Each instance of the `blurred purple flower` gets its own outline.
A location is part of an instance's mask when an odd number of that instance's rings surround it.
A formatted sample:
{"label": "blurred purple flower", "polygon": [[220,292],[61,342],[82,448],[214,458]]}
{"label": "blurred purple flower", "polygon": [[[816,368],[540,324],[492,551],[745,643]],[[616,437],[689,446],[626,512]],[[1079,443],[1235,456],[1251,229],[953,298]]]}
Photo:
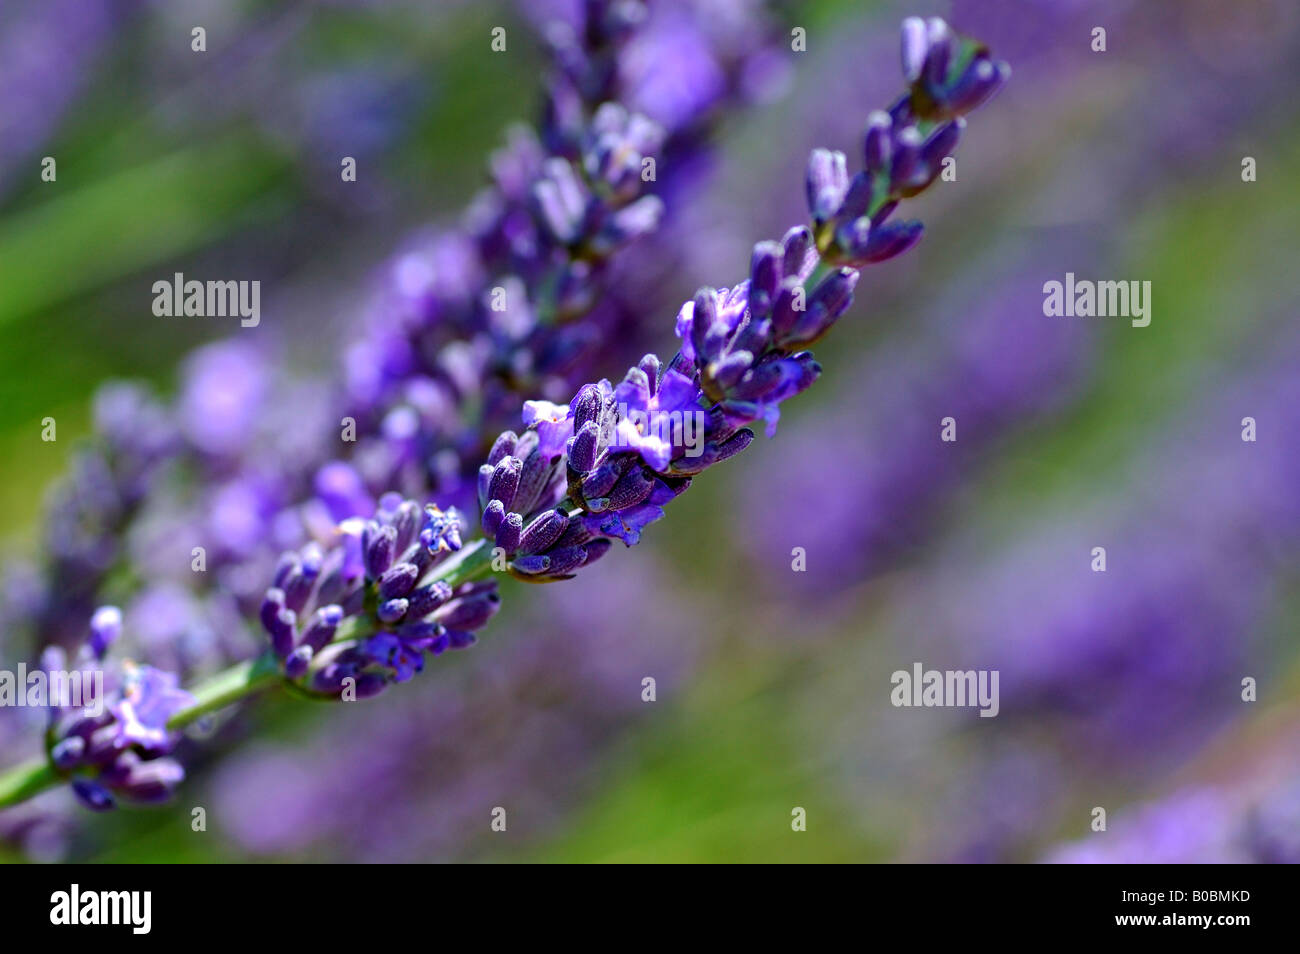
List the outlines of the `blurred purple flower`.
{"label": "blurred purple flower", "polygon": [[[741,476],[745,529],[761,570],[781,577],[781,586],[802,594],[834,592],[874,572],[923,538],[939,512],[935,503],[954,490],[965,473],[1000,435],[1052,412],[1074,395],[1092,350],[1081,327],[1046,321],[1041,314],[1041,277],[1052,258],[1035,256],[992,275],[981,269],[980,290],[958,291],[934,308],[922,330],[923,338],[884,344],[867,357],[846,389],[816,419],[785,434],[786,452]],[[791,576],[788,564],[792,547],[805,548],[809,571]],[[958,441],[946,444],[940,440],[941,421],[948,416],[958,421]],[[817,501],[796,511],[771,505],[773,500]]]}
{"label": "blurred purple flower", "polygon": [[262,350],[248,342],[228,340],[200,348],[188,359],[182,371],[183,386],[178,399],[178,421],[187,438],[202,452],[217,456],[235,456],[247,449],[270,390],[267,356]]}
{"label": "blurred purple flower", "polygon": [[1186,787],[1163,799],[1120,812],[1109,819],[1106,833],[1096,833],[1050,851],[1046,860],[1057,864],[1238,864],[1243,863],[1300,864],[1300,776],[1283,762],[1277,771],[1248,770],[1246,777],[1234,783]]}
{"label": "blurred purple flower", "polygon": [[111,706],[111,711],[117,722],[116,745],[123,746],[136,745],[149,752],[169,749],[172,744],[166,723],[174,713],[194,703],[194,698],[180,687],[179,677],[175,673],[162,671],[149,666],[133,666],[126,669],[121,688],[121,698]]}
{"label": "blurred purple flower", "polygon": [[0,158],[0,196],[18,179],[17,168],[52,136],[69,107],[89,81],[100,57],[133,6],[126,0],[47,0],[36,4],[8,5],[0,14],[0,88],[7,92],[0,100],[0,140],[7,146]]}

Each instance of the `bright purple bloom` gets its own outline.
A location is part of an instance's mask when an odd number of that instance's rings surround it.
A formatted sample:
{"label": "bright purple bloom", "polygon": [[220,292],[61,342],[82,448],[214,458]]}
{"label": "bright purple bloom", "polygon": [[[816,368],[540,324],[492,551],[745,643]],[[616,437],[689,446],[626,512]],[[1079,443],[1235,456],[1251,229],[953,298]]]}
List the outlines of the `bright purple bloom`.
{"label": "bright purple bloom", "polygon": [[[404,682],[423,669],[425,652],[437,655],[449,648],[461,648],[474,642],[469,632],[486,624],[500,604],[494,581],[452,587],[434,577],[438,566],[461,547],[459,514],[453,508],[446,511],[389,494],[381,498],[373,520],[348,519],[324,544],[310,543],[295,552],[286,553],[262,601],[259,617],[275,655],[282,659],[285,675],[309,691],[328,697],[345,696],[351,689],[359,699],[375,695],[390,683]],[[344,624],[353,627],[351,639],[338,636]]]}
{"label": "bright purple bloom", "polygon": [[149,666],[128,666],[124,670],[123,682],[120,690],[121,698],[111,706],[111,711],[117,722],[116,743],[121,747],[136,745],[148,752],[168,751],[174,742],[173,735],[167,728],[167,722],[176,712],[195,703],[194,697],[180,687],[179,677],[174,673],[162,671]]}
{"label": "bright purple bloom", "polygon": [[539,440],[540,452],[548,457],[560,454],[573,431],[572,417],[569,406],[542,400],[524,401],[523,410],[523,423],[527,426],[536,424]]}
{"label": "bright purple bloom", "polygon": [[690,378],[678,371],[669,368],[652,392],[650,379],[643,373],[635,376],[631,374],[615,388],[614,393],[620,416],[613,442],[614,446],[634,451],[655,471],[665,470],[674,455],[674,428],[679,440],[687,425],[688,415],[692,416],[691,420],[699,419],[699,430],[704,430],[699,390]]}
{"label": "bright purple bloom", "polygon": [[379,633],[367,640],[360,650],[376,664],[392,670],[392,679],[396,684],[408,681],[413,675],[422,671],[424,663],[423,656],[419,649],[409,646],[396,635],[389,633]]}
{"label": "bright purple bloom", "polygon": [[[178,762],[165,758],[178,744],[181,734],[166,727],[173,715],[196,702],[181,686],[178,674],[124,661],[105,665],[103,651],[121,629],[121,614],[114,607],[102,607],[94,615],[90,637],[77,654],[74,666],[80,670],[83,687],[102,680],[107,698],[83,699],[80,707],[53,704],[49,712],[48,758],[58,772],[68,778],[79,802],[94,811],[111,809],[119,796],[138,802],[156,802],[167,797],[185,775]],[[42,655],[42,666],[49,672],[68,670],[69,662],[65,651],[51,646]]]}

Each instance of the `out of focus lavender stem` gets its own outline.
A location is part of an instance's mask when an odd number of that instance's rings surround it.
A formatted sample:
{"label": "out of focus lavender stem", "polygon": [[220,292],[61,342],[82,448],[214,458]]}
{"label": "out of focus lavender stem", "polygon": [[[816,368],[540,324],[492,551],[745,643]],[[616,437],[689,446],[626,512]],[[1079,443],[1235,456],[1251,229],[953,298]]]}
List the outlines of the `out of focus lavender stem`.
{"label": "out of focus lavender stem", "polygon": [[40,758],[21,763],[0,775],[0,808],[16,805],[63,781],[46,759]]}

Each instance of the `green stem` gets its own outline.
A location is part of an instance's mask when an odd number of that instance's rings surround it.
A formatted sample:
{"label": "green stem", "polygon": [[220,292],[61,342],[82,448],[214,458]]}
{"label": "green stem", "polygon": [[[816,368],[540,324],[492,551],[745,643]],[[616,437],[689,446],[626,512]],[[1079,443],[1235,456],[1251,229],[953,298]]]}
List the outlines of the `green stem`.
{"label": "green stem", "polygon": [[485,538],[479,538],[467,544],[453,557],[434,569],[433,573],[423,582],[444,581],[454,588],[464,583],[486,578],[491,572],[492,550],[488,545],[489,541]]}
{"label": "green stem", "polygon": [[282,676],[279,659],[269,652],[254,659],[237,664],[211,677],[190,690],[195,699],[195,703],[174,713],[166,724],[171,729],[180,729],[212,713],[276,683]]}
{"label": "green stem", "polygon": [[0,808],[11,806],[22,802],[59,783],[61,779],[47,760],[42,757],[19,764],[0,774]]}

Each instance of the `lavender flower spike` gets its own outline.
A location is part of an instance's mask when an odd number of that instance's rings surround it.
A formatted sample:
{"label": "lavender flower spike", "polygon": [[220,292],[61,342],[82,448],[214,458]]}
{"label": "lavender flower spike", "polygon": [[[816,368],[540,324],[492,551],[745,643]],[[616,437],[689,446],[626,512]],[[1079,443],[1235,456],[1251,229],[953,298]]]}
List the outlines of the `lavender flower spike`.
{"label": "lavender flower spike", "polygon": [[48,648],[41,659],[53,687],[56,674],[78,675],[82,699],[50,698],[50,728],[47,734],[49,764],[59,776],[68,780],[80,803],[97,812],[113,808],[118,798],[147,803],[165,800],[185,776],[180,763],[168,757],[180,740],[180,734],[167,725],[173,714],[194,703],[194,697],[180,688],[178,675],[126,660],[105,666],[105,653],[121,628],[121,612],[115,607],[102,607],[93,614],[89,638],[70,665],[65,651],[56,647]]}
{"label": "lavender flower spike", "polygon": [[887,260],[904,252],[921,239],[920,222],[888,222],[900,199],[917,195],[935,180],[957,145],[965,126],[964,116],[991,98],[1009,78],[1011,68],[1004,62],[993,60],[983,45],[957,37],[942,20],[910,18],[902,25],[902,68],[911,88],[886,112],[875,112],[869,116],[863,144],[864,170],[848,179],[845,154],[818,149],[813,154],[808,165],[807,190],[818,251],[827,263],[856,266]]}
{"label": "lavender flower spike", "polygon": [[[898,256],[920,240],[920,223],[887,221],[899,202],[928,188],[955,147],[964,125],[963,114],[986,101],[1009,76],[1007,64],[993,61],[983,46],[956,37],[940,19],[922,23],[909,19],[903,26],[903,63],[910,88],[891,109],[870,116],[864,142],[865,168],[850,179],[845,154],[818,149],[810,157],[806,185],[811,227],[794,226],[780,242],[761,242],[753,248],[749,279],[729,289],[702,288],[676,317],[681,349],[668,364],[649,354],[614,388],[607,380],[580,388],[567,409],[534,401],[525,405],[526,432],[501,434],[479,478],[482,527],[514,575],[536,581],[562,580],[607,551],[614,538],[633,546],[645,526],[663,516],[663,506],[688,487],[692,476],[746,449],[754,434],[747,426],[761,420],[773,434],[782,402],[810,387],[822,370],[805,347],[821,338],[851,305],[859,267]],[[558,437],[571,431],[561,454],[556,451]]]}
{"label": "lavender flower spike", "polygon": [[464,648],[474,643],[473,631],[486,623],[500,605],[495,582],[469,583],[454,587],[436,577],[436,569],[461,547],[459,517],[455,510],[444,511],[390,494],[381,498],[374,520],[349,519],[342,522],[326,548],[313,541],[297,552],[286,553],[264,598],[259,616],[285,677],[301,691],[324,697],[365,698],[381,692],[389,683],[406,681],[423,669],[425,652],[436,656],[449,649]]}
{"label": "lavender flower spike", "polygon": [[[387,492],[371,517],[369,493],[336,494],[335,527],[304,521],[317,538],[281,559],[257,613],[271,647],[261,658],[229,669],[187,693],[173,674],[127,664],[114,671],[109,711],[52,711],[47,763],[22,765],[0,777],[0,806],[14,803],[58,779],[68,779],[83,804],[108,809],[119,795],[145,801],[166,797],[184,775],[169,756],[179,741],[177,728],[276,681],[303,695],[348,699],[370,696],[421,671],[426,655],[467,646],[500,605],[488,565],[536,583],[566,578],[607,553],[616,538],[630,547],[698,473],[744,450],[754,437],[748,426],[762,419],[772,434],[782,402],[810,387],[822,370],[808,350],[850,307],[859,267],[901,254],[920,238],[920,224],[888,221],[899,202],[927,188],[958,141],[965,113],[989,99],[1009,73],[978,44],[957,38],[940,20],[929,20],[923,34],[911,20],[904,28],[904,69],[910,88],[887,113],[872,114],[864,142],[865,169],[850,178],[845,155],[818,150],[808,165],[810,225],[791,228],[780,242],[760,242],[753,250],[748,279],[729,289],[704,288],[677,315],[680,350],[669,363],[647,354],[616,386],[605,380],[580,387],[567,406],[540,400],[526,404],[525,431],[501,433],[477,475],[483,538],[462,547],[459,515]],[[569,123],[569,111],[557,97],[547,133],[579,162],[545,163],[518,198],[529,222],[523,242],[489,255],[549,294],[542,323],[561,327],[580,276],[655,222],[660,200],[640,195],[628,158],[650,152],[663,133],[620,107],[600,107],[588,123]],[[503,358],[515,355],[538,321],[537,301],[522,301],[487,333]],[[82,650],[81,666],[97,666],[118,631],[118,615],[105,610],[95,616],[90,646]],[[470,391],[475,371],[466,351],[448,347],[442,372]],[[480,332],[478,309],[434,324],[456,336],[464,318]],[[491,228],[480,231],[480,246],[491,246]]]}

